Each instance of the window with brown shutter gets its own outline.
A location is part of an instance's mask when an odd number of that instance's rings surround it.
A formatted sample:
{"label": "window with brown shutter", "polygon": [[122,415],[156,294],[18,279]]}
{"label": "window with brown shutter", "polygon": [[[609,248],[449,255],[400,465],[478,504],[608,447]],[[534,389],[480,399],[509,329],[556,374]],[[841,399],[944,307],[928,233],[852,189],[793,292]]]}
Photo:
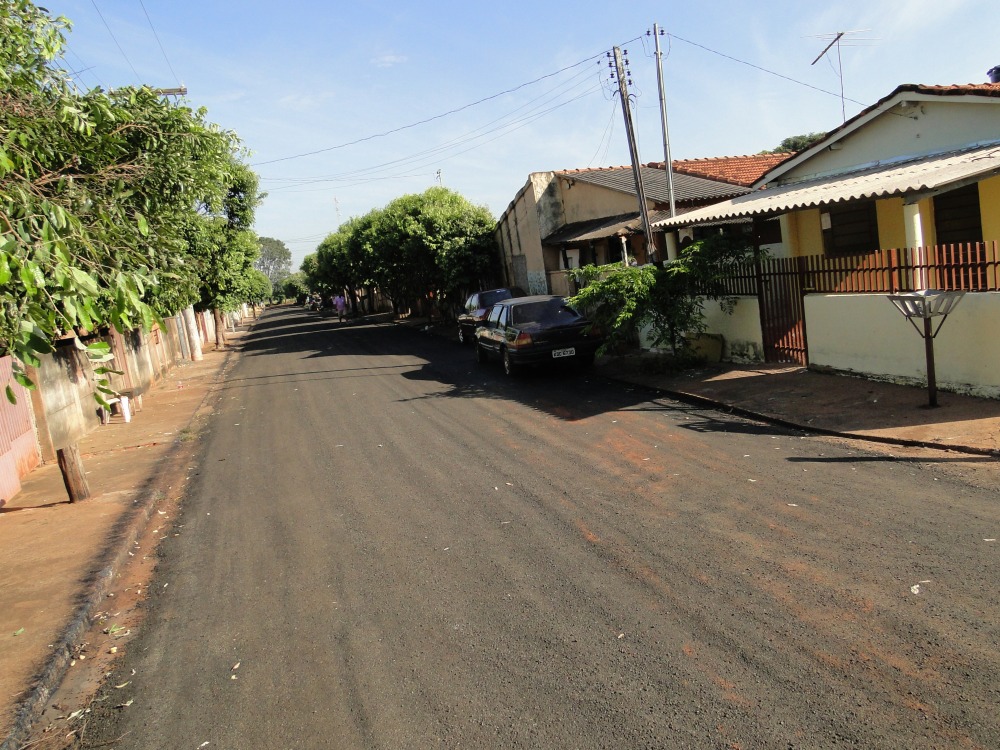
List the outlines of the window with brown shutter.
{"label": "window with brown shutter", "polygon": [[973,184],[935,196],[933,200],[937,244],[942,245],[965,243],[978,243],[983,241],[978,183]]}
{"label": "window with brown shutter", "polygon": [[834,257],[867,254],[879,248],[877,215],[874,201],[848,204],[836,204],[821,209],[821,222],[825,255]]}

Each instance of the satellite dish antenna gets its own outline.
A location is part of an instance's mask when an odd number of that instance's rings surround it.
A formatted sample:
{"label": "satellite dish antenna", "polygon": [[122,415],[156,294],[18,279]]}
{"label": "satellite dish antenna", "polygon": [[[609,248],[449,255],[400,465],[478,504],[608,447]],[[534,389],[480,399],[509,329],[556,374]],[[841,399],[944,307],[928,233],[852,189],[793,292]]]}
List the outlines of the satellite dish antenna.
{"label": "satellite dish antenna", "polygon": [[865,38],[850,36],[870,31],[870,29],[842,31],[811,37],[823,40],[828,40],[828,44],[810,65],[814,65],[828,53],[832,48],[836,47],[837,66],[835,71],[840,81],[840,94],[842,109],[842,119],[846,123],[846,109],[844,91],[844,82],[841,53],[841,46],[863,46],[867,42],[878,41],[873,38]]}

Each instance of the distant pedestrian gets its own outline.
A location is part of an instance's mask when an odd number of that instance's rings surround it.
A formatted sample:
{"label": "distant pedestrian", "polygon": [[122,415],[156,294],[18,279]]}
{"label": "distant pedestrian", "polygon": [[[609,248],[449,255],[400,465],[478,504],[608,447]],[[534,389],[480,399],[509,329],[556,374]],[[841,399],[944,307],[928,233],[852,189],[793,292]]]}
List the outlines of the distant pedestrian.
{"label": "distant pedestrian", "polygon": [[339,322],[343,321],[345,317],[346,307],[346,301],[342,293],[338,293],[334,298],[333,302],[337,312]]}

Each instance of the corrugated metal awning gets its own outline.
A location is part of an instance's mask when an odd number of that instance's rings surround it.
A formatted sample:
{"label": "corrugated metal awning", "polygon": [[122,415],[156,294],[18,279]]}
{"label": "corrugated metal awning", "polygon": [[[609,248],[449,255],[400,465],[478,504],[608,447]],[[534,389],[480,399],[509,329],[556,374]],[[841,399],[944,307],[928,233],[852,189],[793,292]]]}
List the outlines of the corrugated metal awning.
{"label": "corrugated metal awning", "polygon": [[570,242],[580,242],[630,234],[641,231],[641,219],[638,213],[633,213],[578,222],[565,225],[542,240],[543,244],[558,244]]}
{"label": "corrugated metal awning", "polygon": [[781,214],[795,210],[848,201],[903,196],[910,202],[955,188],[990,175],[1000,173],[1000,141],[971,148],[874,166],[865,170],[765,189],[661,221],[652,222],[656,229],[666,229],[718,221],[731,218]]}

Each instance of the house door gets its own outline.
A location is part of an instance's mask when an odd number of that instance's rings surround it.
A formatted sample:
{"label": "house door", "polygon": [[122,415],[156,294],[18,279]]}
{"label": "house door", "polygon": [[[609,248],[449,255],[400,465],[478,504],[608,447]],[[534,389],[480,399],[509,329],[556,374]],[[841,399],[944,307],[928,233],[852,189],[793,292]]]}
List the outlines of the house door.
{"label": "house door", "polygon": [[758,293],[765,362],[778,363],[796,363],[804,366],[808,364],[808,356],[804,307],[803,281],[805,265],[804,258],[774,258],[761,261],[758,265]]}
{"label": "house door", "polygon": [[[31,414],[30,396],[26,390],[19,385],[11,384],[17,399],[17,404],[12,404],[4,397],[0,397],[0,507],[21,489],[20,479],[40,463],[40,456]],[[11,357],[2,357],[0,361],[0,384],[4,389],[11,382]]]}

